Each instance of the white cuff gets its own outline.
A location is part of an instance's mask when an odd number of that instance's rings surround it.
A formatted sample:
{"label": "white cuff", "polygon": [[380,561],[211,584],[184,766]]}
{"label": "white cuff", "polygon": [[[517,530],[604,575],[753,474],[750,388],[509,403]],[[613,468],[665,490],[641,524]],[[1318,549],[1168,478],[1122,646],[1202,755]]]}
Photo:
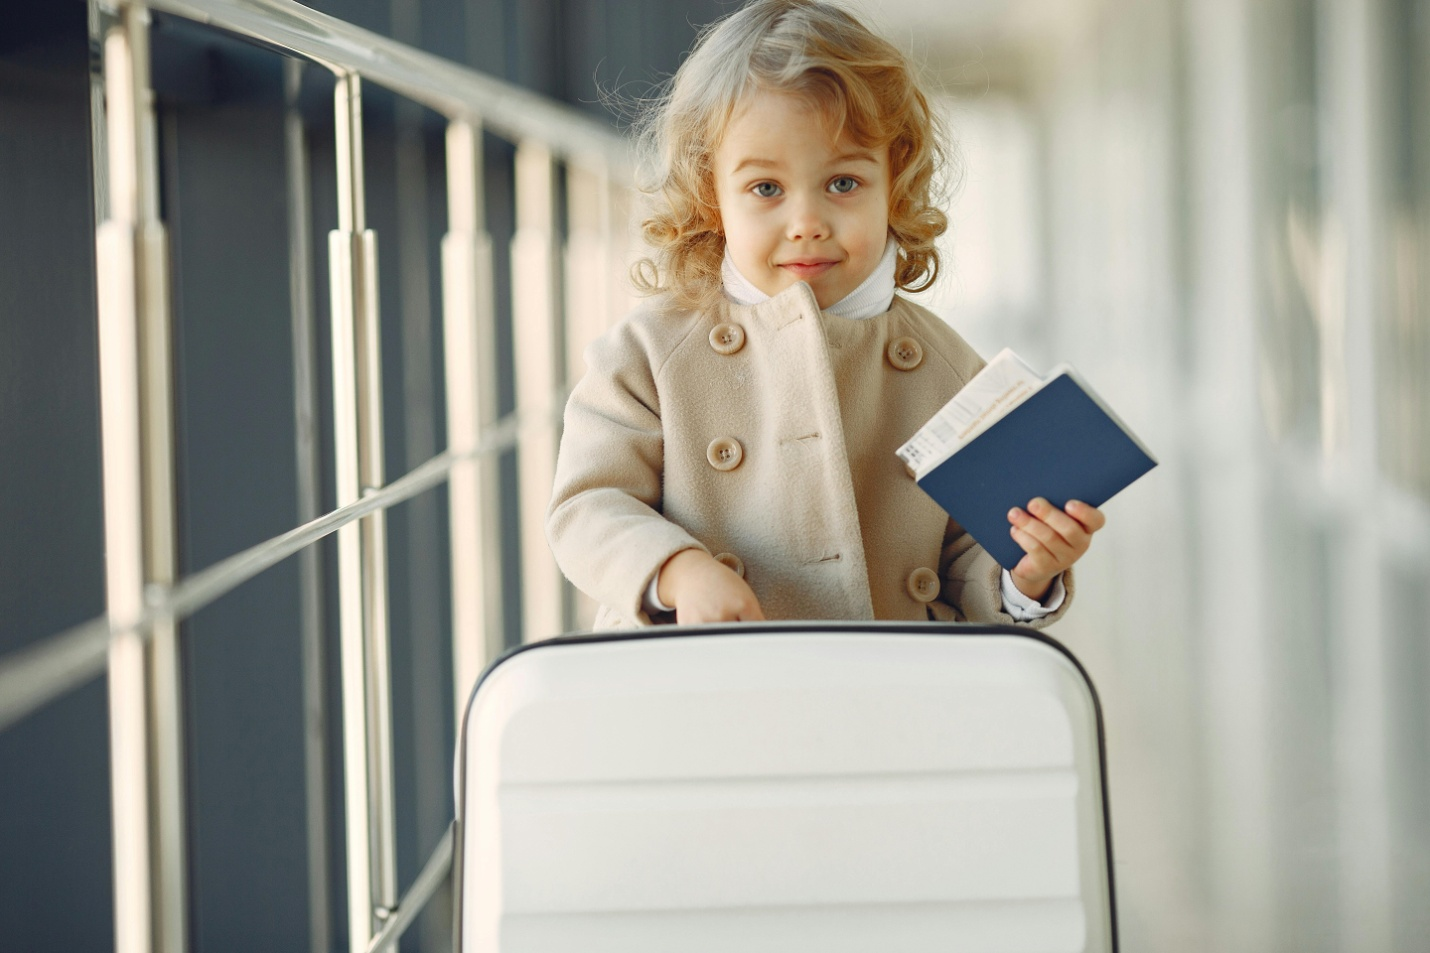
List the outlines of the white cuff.
{"label": "white cuff", "polygon": [[643,609],[647,614],[666,613],[674,611],[673,607],[665,605],[658,596],[658,584],[660,572],[658,569],[646,590],[643,601]]}
{"label": "white cuff", "polygon": [[1061,574],[1055,578],[1043,603],[1035,601],[1017,589],[1008,570],[1004,569],[1001,574],[1001,592],[1005,611],[1017,622],[1033,621],[1047,616],[1057,611],[1061,606],[1066,596],[1066,592]]}

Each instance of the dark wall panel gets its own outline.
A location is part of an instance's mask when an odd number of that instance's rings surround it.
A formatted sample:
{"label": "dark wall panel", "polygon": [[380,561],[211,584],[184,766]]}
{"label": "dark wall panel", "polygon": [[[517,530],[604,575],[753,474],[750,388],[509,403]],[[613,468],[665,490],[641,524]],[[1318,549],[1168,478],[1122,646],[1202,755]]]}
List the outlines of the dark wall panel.
{"label": "dark wall panel", "polygon": [[[0,656],[103,613],[104,573],[98,420],[92,193],[90,186],[89,86],[84,6],[77,3],[8,11],[0,39]],[[0,733],[0,950],[99,950],[113,948],[107,701],[105,681],[100,677]]]}
{"label": "dark wall panel", "polygon": [[[293,527],[297,521],[293,368],[280,57],[245,51],[252,61],[237,63],[220,52],[200,58],[219,79],[213,86],[241,98],[165,106],[162,133],[166,209],[176,276],[173,301],[177,334],[182,566],[188,574]],[[296,562],[289,559],[198,614],[186,626],[193,947],[202,953],[280,948],[307,930],[308,898],[299,594]]]}
{"label": "dark wall panel", "polygon": [[0,496],[0,652],[101,613],[104,605],[101,491],[99,472],[98,383],[95,312],[93,199],[90,178],[89,83],[82,16],[79,35],[43,38],[43,44],[12,51],[0,58],[0,459],[4,459]]}

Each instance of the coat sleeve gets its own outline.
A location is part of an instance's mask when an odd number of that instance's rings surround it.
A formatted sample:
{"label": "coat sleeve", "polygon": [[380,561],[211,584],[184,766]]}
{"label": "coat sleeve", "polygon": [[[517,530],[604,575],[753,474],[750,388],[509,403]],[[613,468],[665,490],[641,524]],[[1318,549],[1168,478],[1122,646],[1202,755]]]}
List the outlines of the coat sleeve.
{"label": "coat sleeve", "polygon": [[1001,587],[1001,566],[955,522],[950,519],[940,562],[944,580],[941,595],[953,611],[953,619],[980,623],[1020,625],[1036,628],[1046,627],[1062,617],[1071,603],[1075,592],[1074,574],[1071,569],[1064,572],[1063,578],[1066,594],[1062,604],[1056,611],[1040,619],[1020,623],[1004,610]]}
{"label": "coat sleeve", "polygon": [[627,624],[648,624],[652,621],[642,608],[644,592],[660,567],[675,553],[688,548],[705,549],[693,536],[661,515],[664,439],[655,377],[659,362],[648,341],[624,324],[592,344],[586,353],[587,370],[568,400],[546,527],[548,540],[559,566],[574,585],[613,611]]}

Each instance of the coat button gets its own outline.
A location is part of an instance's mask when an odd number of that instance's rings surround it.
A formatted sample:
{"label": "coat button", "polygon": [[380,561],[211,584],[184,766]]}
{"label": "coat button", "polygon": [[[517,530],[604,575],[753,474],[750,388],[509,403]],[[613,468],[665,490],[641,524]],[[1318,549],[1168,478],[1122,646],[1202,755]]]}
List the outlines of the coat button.
{"label": "coat button", "polygon": [[732,437],[723,437],[712,441],[707,448],[707,459],[711,466],[717,470],[724,471],[731,470],[739,466],[743,458],[743,449],[739,441]]}
{"label": "coat button", "polygon": [[742,327],[737,324],[729,323],[721,323],[711,330],[709,337],[711,347],[718,353],[724,355],[731,355],[741,350],[747,338]]}
{"label": "coat button", "polygon": [[920,344],[914,339],[910,337],[900,337],[889,343],[887,350],[887,357],[891,365],[897,369],[904,371],[914,370],[920,364],[923,358],[923,350]]}
{"label": "coat button", "polygon": [[728,567],[743,579],[745,575],[745,568],[741,559],[736,555],[729,553],[722,553],[713,557],[716,561]]}
{"label": "coat button", "polygon": [[906,583],[907,591],[912,598],[921,603],[927,603],[932,601],[938,596],[941,587],[938,575],[928,568],[921,567],[914,570],[909,576]]}

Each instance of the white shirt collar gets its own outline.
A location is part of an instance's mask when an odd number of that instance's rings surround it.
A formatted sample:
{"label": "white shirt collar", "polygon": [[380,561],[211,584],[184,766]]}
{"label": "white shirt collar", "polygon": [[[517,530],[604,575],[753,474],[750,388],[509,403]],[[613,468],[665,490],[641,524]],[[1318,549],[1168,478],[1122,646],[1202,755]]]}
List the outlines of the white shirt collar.
{"label": "white shirt collar", "polygon": [[[854,291],[826,310],[836,316],[859,320],[876,316],[888,310],[895,294],[895,273],[897,262],[897,243],[890,237],[880,260],[873,271]],[[727,246],[722,264],[722,280],[725,295],[738,304],[748,306],[768,300],[770,296],[762,292],[746,279],[735,266]]]}

